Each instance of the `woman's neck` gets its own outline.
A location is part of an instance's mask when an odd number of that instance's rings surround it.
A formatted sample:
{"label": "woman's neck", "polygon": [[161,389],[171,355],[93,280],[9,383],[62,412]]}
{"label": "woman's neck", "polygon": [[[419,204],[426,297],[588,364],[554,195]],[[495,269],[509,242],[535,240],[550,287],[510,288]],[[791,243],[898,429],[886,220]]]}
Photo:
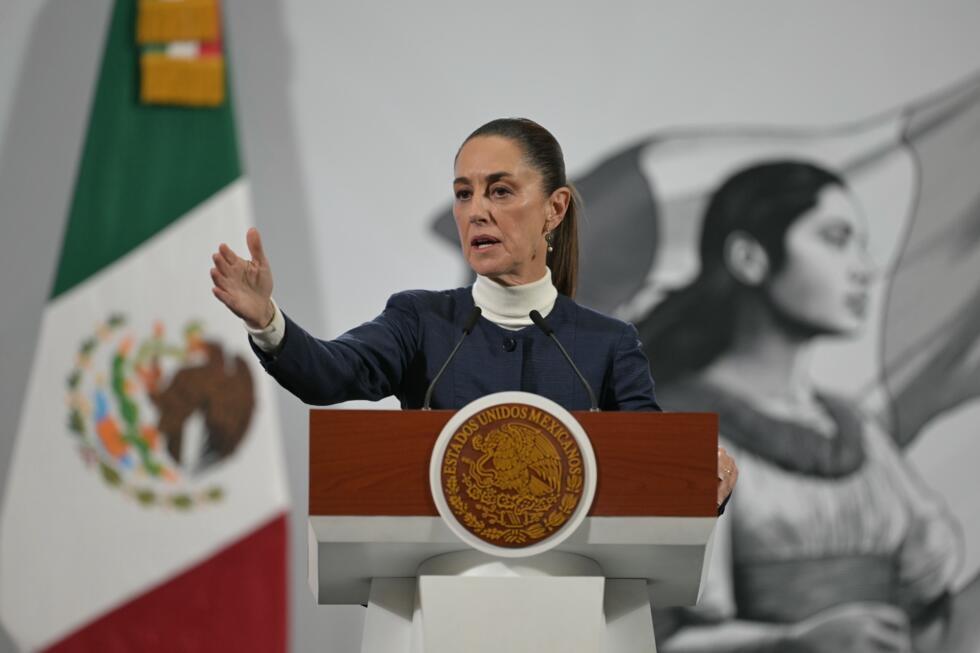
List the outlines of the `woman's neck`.
{"label": "woman's neck", "polygon": [[705,369],[703,375],[706,380],[750,401],[757,407],[778,416],[800,419],[820,427],[826,426],[827,416],[816,397],[816,393],[808,372],[811,352],[812,336],[791,332],[769,310],[748,310],[741,312],[730,349]]}
{"label": "woman's neck", "polygon": [[484,317],[504,328],[519,329],[533,324],[528,314],[535,309],[545,316],[553,309],[558,293],[551,280],[550,270],[546,269],[544,275],[536,281],[521,285],[502,285],[487,277],[478,276],[473,286],[472,293],[475,305],[481,308]]}

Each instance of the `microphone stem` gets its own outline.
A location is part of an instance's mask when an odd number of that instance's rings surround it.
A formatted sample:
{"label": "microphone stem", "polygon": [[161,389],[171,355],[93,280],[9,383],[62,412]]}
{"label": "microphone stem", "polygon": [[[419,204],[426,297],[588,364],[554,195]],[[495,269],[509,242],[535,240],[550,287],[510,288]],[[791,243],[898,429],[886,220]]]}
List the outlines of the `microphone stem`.
{"label": "microphone stem", "polygon": [[572,360],[569,354],[553,332],[551,332],[547,335],[553,340],[570,364],[573,370],[580,380],[583,386],[587,392],[590,400],[590,412],[600,412],[598,406],[596,397],[591,387],[577,366],[571,364]]}
{"label": "microphone stem", "polygon": [[480,308],[476,306],[470,312],[464,325],[462,334],[449,355],[430,383],[425,394],[423,404],[421,410],[430,410],[431,398],[435,387],[438,381],[454,357],[461,346],[464,339],[470,334],[482,312]]}
{"label": "microphone stem", "polygon": [[438,381],[454,357],[456,353],[461,346],[465,338],[468,333],[464,332],[443,364],[434,377],[426,392],[421,410],[431,410],[430,405],[432,395],[435,387]]}

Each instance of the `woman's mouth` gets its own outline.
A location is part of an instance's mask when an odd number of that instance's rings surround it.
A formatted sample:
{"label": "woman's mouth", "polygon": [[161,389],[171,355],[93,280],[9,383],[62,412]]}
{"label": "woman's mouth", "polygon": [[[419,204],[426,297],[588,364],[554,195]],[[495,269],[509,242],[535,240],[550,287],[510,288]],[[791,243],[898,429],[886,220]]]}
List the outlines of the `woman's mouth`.
{"label": "woman's mouth", "polygon": [[497,239],[489,236],[478,236],[471,239],[471,248],[479,251],[488,249],[501,242]]}

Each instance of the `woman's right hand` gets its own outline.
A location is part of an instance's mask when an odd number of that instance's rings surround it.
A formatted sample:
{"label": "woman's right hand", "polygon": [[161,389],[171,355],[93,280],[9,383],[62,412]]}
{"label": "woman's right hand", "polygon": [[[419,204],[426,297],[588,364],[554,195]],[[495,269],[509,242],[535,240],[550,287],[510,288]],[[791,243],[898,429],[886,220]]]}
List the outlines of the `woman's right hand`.
{"label": "woman's right hand", "polygon": [[911,653],[910,625],[906,613],[893,605],[870,602],[844,604],[824,611],[792,626],[789,639],[803,649],[815,653],[826,653],[846,651]]}
{"label": "woman's right hand", "polygon": [[275,311],[271,298],[273,280],[268,260],[264,253],[259,232],[254,228],[250,228],[245,236],[251,260],[241,258],[223,242],[212,258],[215,266],[209,271],[214,285],[212,293],[236,315],[245,321],[247,325],[253,328],[264,328],[272,321]]}

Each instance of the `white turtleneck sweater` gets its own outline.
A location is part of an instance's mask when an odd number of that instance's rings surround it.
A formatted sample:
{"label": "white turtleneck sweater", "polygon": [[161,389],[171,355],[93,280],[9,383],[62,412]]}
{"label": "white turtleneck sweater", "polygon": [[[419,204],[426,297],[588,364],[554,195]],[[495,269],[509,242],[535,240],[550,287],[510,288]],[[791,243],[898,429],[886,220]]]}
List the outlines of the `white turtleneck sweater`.
{"label": "white turtleneck sweater", "polygon": [[[547,316],[552,310],[559,294],[552,282],[550,269],[546,269],[545,275],[537,281],[517,286],[504,286],[484,276],[478,276],[472,288],[473,303],[481,309],[483,317],[503,328],[510,330],[518,330],[533,324],[528,314],[533,310],[538,310],[542,316]],[[274,316],[269,325],[262,329],[254,329],[244,325],[255,345],[265,352],[273,352],[279,347],[285,334],[285,322],[282,312],[273,299]]]}
{"label": "white turtleneck sweater", "polygon": [[505,329],[517,330],[533,324],[529,316],[530,311],[538,310],[542,316],[547,316],[553,308],[559,292],[552,283],[550,269],[546,269],[545,275],[537,281],[517,286],[504,286],[484,276],[478,276],[472,288],[473,303],[481,309],[483,317]]}

